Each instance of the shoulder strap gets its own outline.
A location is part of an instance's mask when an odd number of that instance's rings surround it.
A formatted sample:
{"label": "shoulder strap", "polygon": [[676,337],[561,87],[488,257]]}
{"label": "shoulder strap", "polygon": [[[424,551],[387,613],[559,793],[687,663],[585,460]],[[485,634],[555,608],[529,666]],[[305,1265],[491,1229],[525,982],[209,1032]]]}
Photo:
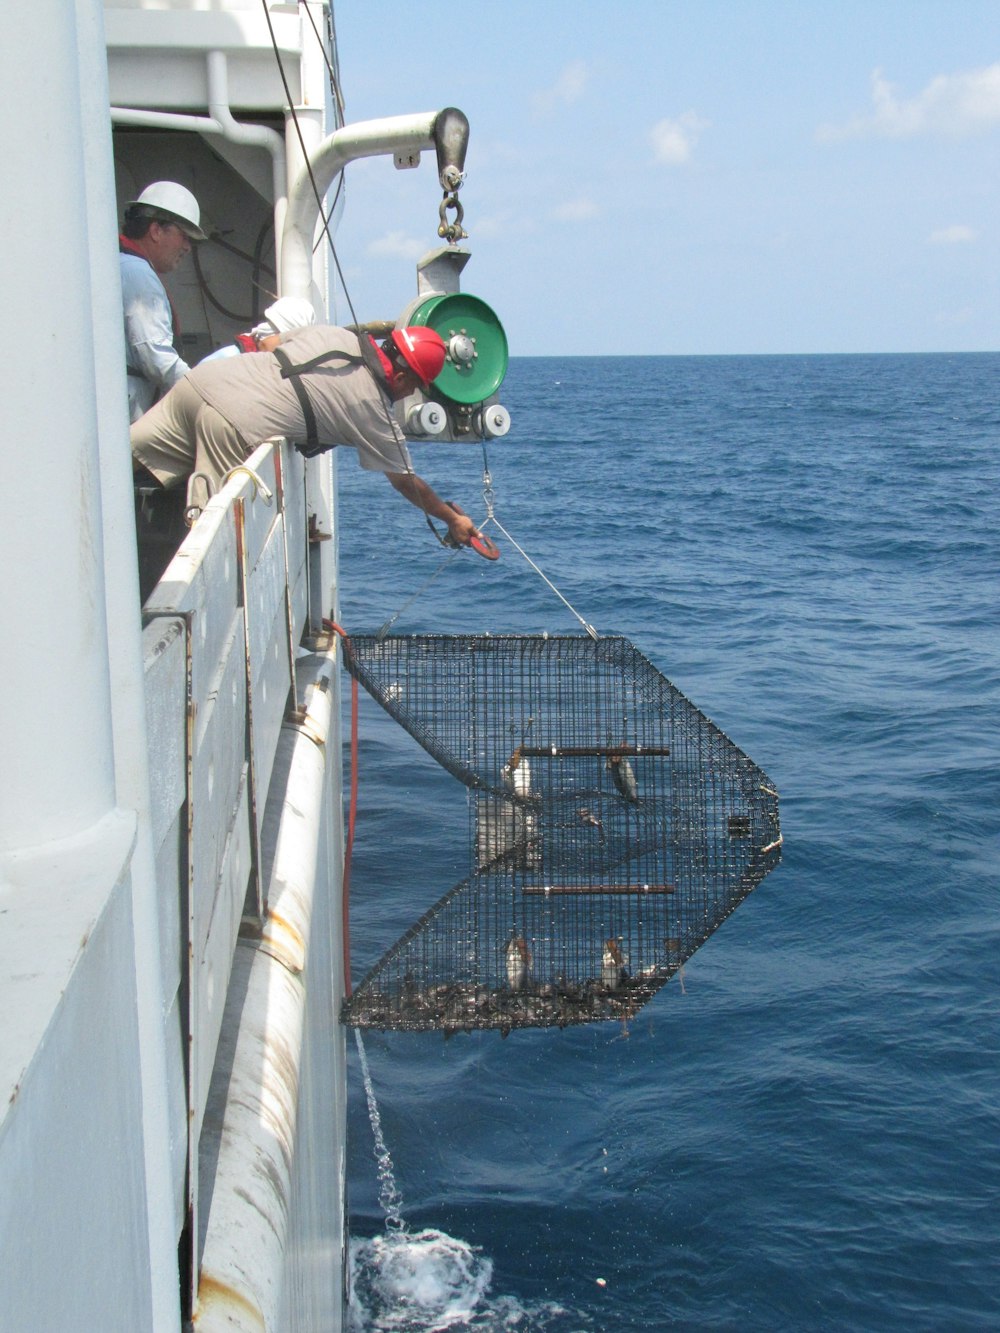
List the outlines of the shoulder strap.
{"label": "shoulder strap", "polygon": [[290,381],[302,411],[306,429],[306,443],[295,442],[295,448],[307,458],[323,451],[324,447],[319,442],[315,412],[302,377],[323,365],[336,360],[351,364],[371,367],[364,356],[340,350],[327,351],[303,363],[293,363],[288,355],[281,347],[273,349],[273,354],[281,367],[281,378]]}
{"label": "shoulder strap", "polygon": [[281,348],[274,348],[273,354],[282,368],[281,375],[283,379],[290,379],[302,412],[306,430],[306,443],[293,442],[297,450],[307,457],[311,457],[320,452],[316,419],[314,410],[305,387],[300,378],[308,366],[296,366]]}
{"label": "shoulder strap", "polygon": [[334,360],[342,360],[348,363],[361,365],[366,364],[362,356],[345,351],[335,350],[325,352],[304,363],[293,364],[287,354],[276,348],[274,353],[282,367],[281,375],[283,379],[297,378],[314,370],[322,365]]}
{"label": "shoulder strap", "polygon": [[353,365],[363,365],[369,369],[380,388],[385,390],[386,378],[379,360],[379,354],[371,337],[359,337],[359,353],[353,353],[343,350],[333,350],[325,352],[304,363],[292,364],[285,353],[281,359],[283,379],[291,378],[305,374],[331,361],[340,360]]}

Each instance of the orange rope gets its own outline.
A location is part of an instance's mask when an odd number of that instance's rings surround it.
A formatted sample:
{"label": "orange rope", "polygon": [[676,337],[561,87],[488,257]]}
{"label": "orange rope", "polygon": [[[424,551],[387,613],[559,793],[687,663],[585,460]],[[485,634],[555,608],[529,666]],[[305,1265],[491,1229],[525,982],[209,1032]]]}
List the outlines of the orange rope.
{"label": "orange rope", "polygon": [[[352,675],[351,712],[351,774],[349,811],[342,886],[342,919],[343,961],[345,996],[350,999],[352,993],[350,959],[350,873],[357,807],[358,779],[358,680]],[[345,631],[333,621],[324,619],[323,626],[337,633],[344,639],[345,651],[350,651],[350,640]]]}

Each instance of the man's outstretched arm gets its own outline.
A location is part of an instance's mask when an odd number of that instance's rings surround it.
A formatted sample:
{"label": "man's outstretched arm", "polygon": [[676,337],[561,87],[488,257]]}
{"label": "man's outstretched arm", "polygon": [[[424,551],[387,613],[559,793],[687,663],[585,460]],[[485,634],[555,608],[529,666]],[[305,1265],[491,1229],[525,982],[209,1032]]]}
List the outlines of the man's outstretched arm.
{"label": "man's outstretched arm", "polygon": [[442,500],[427,482],[414,473],[391,472],[386,474],[391,485],[411,503],[432,518],[436,518],[447,525],[450,535],[462,545],[468,545],[472,538],[482,536],[471,518]]}

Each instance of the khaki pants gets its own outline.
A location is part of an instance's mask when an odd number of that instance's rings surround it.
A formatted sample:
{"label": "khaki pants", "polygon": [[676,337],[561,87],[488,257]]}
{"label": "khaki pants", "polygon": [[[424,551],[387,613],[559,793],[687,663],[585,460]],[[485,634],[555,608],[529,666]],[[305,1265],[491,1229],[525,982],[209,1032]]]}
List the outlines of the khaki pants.
{"label": "khaki pants", "polygon": [[196,487],[198,494],[189,497],[189,502],[201,508],[220,486],[225,475],[249,456],[253,448],[217,410],[210,406],[188,382],[182,379],[130,428],[132,455],[167,488],[177,486],[191,475],[205,480],[205,485]]}

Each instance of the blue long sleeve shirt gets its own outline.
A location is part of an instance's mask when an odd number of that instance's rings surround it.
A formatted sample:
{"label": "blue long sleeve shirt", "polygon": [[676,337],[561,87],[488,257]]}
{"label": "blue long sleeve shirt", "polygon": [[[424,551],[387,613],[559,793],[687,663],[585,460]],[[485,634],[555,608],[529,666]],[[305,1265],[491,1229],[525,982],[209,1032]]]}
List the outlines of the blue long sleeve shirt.
{"label": "blue long sleeve shirt", "polygon": [[135,422],[160,397],[188,372],[189,368],[175,348],[171,306],[162,282],[150,264],[140,256],[121,252],[120,261],[126,352],[130,421]]}

